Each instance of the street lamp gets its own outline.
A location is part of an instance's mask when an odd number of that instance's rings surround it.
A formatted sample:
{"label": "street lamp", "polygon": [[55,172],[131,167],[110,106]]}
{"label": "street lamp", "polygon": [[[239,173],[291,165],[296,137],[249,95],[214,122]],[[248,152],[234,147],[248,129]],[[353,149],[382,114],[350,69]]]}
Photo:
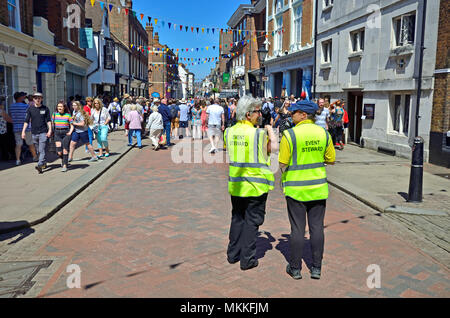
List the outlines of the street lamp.
{"label": "street lamp", "polygon": [[263,97],[263,89],[261,88],[263,84],[263,79],[262,81],[263,73],[263,68],[264,62],[267,56],[268,52],[268,51],[265,47],[265,45],[262,45],[257,51],[258,57],[260,64],[260,84],[259,88],[260,92],[258,96]]}

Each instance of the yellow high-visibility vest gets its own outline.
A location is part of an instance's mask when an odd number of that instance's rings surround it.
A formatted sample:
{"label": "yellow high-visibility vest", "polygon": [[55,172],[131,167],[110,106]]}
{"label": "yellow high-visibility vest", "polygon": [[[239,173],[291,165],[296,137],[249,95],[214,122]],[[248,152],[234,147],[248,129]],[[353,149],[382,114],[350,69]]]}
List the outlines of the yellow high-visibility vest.
{"label": "yellow high-visibility vest", "polygon": [[289,144],[291,153],[291,157],[289,165],[282,176],[282,184],[284,195],[301,202],[328,199],[328,187],[325,164],[324,163],[324,156],[329,140],[329,135],[325,129],[312,123],[297,126],[291,129],[285,130],[283,133]]}
{"label": "yellow high-visibility vest", "polygon": [[274,176],[270,168],[270,159],[267,155],[266,147],[267,143],[267,134],[264,129],[259,129],[255,128],[249,122],[241,121],[235,125],[226,129],[225,133],[226,145],[229,157],[229,179],[228,188],[229,192],[232,196],[243,197],[257,197],[266,193],[274,188]]}

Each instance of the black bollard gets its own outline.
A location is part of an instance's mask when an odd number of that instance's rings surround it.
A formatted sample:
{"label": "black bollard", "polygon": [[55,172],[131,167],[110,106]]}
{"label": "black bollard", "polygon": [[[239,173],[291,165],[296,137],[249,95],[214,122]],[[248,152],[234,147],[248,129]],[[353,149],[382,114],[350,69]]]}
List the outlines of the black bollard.
{"label": "black bollard", "polygon": [[412,160],[410,178],[408,197],[408,202],[415,202],[417,203],[422,202],[423,178],[423,161],[424,145],[424,141],[422,137],[419,136],[414,139],[414,144],[412,150]]}

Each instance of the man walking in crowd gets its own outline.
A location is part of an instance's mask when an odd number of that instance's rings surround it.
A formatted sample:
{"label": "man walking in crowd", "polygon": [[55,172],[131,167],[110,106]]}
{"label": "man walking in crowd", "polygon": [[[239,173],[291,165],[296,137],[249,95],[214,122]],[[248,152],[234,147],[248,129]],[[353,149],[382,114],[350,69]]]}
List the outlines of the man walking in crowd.
{"label": "man walking in crowd", "polygon": [[179,126],[180,109],[178,105],[177,104],[175,99],[171,99],[169,102],[170,105],[168,106],[170,110],[171,116],[171,127],[172,137],[174,140],[176,136],[177,138]]}
{"label": "man walking in crowd", "polygon": [[31,127],[32,139],[35,146],[39,153],[38,166],[37,164],[36,169],[41,175],[46,167],[45,152],[47,143],[47,139],[51,136],[52,132],[50,111],[47,107],[42,104],[43,100],[43,95],[40,93],[35,93],[33,97],[34,102],[34,106],[28,108],[27,111],[25,121],[22,130],[22,139],[26,139],[26,130],[31,122]]}
{"label": "man walking in crowd", "polygon": [[334,164],[335,158],[335,150],[330,135],[324,128],[314,124],[314,120],[318,107],[315,103],[308,101],[300,101],[289,108],[295,127],[284,132],[280,145],[279,160],[282,173],[282,181],[283,191],[286,197],[289,220],[291,225],[290,244],[291,257],[286,269],[287,273],[295,279],[301,279],[302,258],[306,220],[307,215],[311,242],[313,263],[311,270],[311,278],[320,279],[324,245],[324,220],[326,205],[326,200],[328,196],[328,188],[325,164]]}
{"label": "man walking in crowd", "polygon": [[210,153],[214,153],[218,151],[217,149],[220,135],[225,128],[225,122],[224,111],[223,107],[218,105],[220,101],[218,99],[214,99],[214,104],[209,106],[206,111],[207,115],[208,129],[208,135],[210,140],[211,146]]}
{"label": "man walking in crowd", "polygon": [[174,145],[170,143],[171,130],[171,117],[170,110],[167,105],[167,99],[163,99],[160,103],[158,99],[155,100],[155,105],[158,106],[158,112],[162,115],[164,127],[164,131],[166,135],[166,143],[168,147]]}
{"label": "man walking in crowd", "polygon": [[227,252],[227,258],[230,265],[239,261],[241,270],[247,270],[259,266],[256,257],[256,241],[259,227],[264,221],[266,204],[268,192],[274,188],[274,176],[269,167],[270,161],[271,145],[275,137],[271,128],[267,125],[266,130],[255,128],[261,115],[261,101],[245,95],[237,104],[237,117],[238,123],[225,131],[225,143],[229,158],[229,178],[228,189],[231,196],[232,206],[232,216],[229,235],[229,242]]}
{"label": "man walking in crowd", "polygon": [[[9,114],[12,119],[13,123],[13,129],[15,137],[16,147],[15,145],[16,165],[21,165],[21,151],[23,143],[22,135],[22,131],[23,127],[26,117],[28,106],[24,101],[27,96],[27,94],[23,92],[17,92],[13,95],[16,102],[9,107]],[[25,141],[28,146],[31,153],[33,157],[33,161],[37,162],[38,158],[36,152],[32,139],[31,133],[31,129],[32,128],[28,127],[25,132]]]}
{"label": "man walking in crowd", "polygon": [[321,97],[318,101],[319,110],[318,111],[316,114],[315,119],[315,123],[328,131],[328,124],[327,124],[329,113],[330,115],[328,108],[324,107],[325,105],[325,100],[322,98]]}
{"label": "man walking in crowd", "polygon": [[[119,99],[117,97],[115,98],[114,98],[112,103],[109,104],[108,111],[110,113],[111,119],[109,126],[110,130],[112,131],[116,130],[116,125],[118,125],[118,121],[119,115],[121,111],[121,107],[119,103]],[[112,124],[112,128],[111,126]]]}
{"label": "man walking in crowd", "polygon": [[188,137],[190,136],[188,126],[188,121],[189,119],[188,114],[190,109],[188,105],[187,106],[186,101],[187,100],[183,99],[180,102],[179,108],[180,120],[180,133],[179,137],[181,140],[184,136]]}

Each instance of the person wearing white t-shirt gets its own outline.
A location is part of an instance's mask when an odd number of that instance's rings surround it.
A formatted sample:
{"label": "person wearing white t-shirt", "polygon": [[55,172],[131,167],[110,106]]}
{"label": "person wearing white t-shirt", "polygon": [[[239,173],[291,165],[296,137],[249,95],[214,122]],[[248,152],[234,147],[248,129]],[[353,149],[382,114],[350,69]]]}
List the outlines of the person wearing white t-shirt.
{"label": "person wearing white t-shirt", "polygon": [[207,115],[208,130],[208,134],[211,144],[211,148],[209,152],[213,153],[217,152],[217,148],[220,135],[225,128],[224,126],[225,120],[223,107],[218,105],[220,101],[217,99],[215,99],[214,104],[209,106],[206,111]]}

